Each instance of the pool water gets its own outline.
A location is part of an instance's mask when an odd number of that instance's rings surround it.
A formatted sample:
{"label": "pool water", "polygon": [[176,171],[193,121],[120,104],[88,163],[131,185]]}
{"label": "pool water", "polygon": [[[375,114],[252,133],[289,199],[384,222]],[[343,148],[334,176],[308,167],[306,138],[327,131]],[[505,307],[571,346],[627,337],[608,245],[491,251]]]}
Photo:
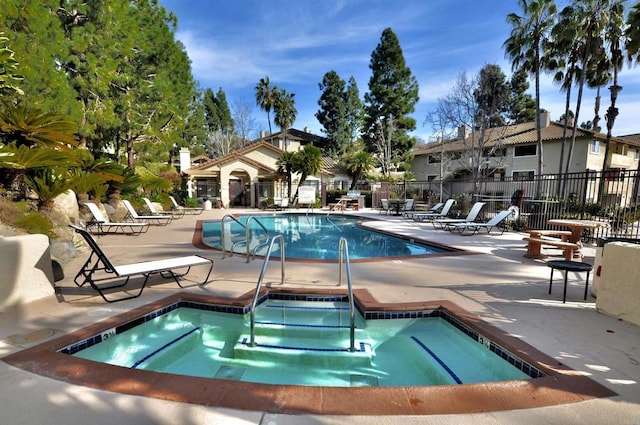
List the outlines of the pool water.
{"label": "pool water", "polygon": [[463,332],[442,316],[380,320],[365,320],[358,313],[356,323],[355,352],[350,352],[350,327],[348,303],[344,300],[321,300],[315,301],[272,299],[268,298],[256,308],[255,346],[249,346],[249,314],[233,314],[199,308],[179,307],[120,333],[104,331],[101,342],[75,352],[75,356],[125,367],[177,374],[259,383],[346,387],[361,386],[424,386],[498,381],[531,378],[522,371],[522,360],[519,369],[489,349],[487,340],[470,338],[470,331]]}
{"label": "pool water", "polygon": [[[357,225],[357,223],[367,219],[356,216],[321,214],[264,214],[250,216],[246,215],[237,217],[239,222],[245,225],[249,217],[250,237],[250,250],[256,249],[256,255],[265,255],[268,246],[260,244],[278,235],[283,235],[285,243],[285,255],[287,259],[304,259],[337,260],[340,237],[347,239],[351,259],[364,259],[382,257],[397,257],[435,254],[453,251],[445,247],[429,245],[368,229]],[[246,228],[232,220],[224,220],[225,236],[225,250],[246,253]],[[208,221],[203,223],[203,243],[213,248],[222,249],[221,221]],[[275,245],[273,253],[278,256],[279,246]],[[268,239],[265,229],[269,232]]]}

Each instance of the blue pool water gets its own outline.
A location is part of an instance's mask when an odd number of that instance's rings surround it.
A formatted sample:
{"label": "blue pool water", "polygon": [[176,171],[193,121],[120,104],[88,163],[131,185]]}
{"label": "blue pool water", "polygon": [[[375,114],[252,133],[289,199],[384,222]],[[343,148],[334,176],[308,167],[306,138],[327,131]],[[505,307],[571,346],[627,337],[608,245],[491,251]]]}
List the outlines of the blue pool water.
{"label": "blue pool water", "polygon": [[256,310],[255,346],[249,346],[249,315],[213,311],[206,305],[199,306],[190,304],[149,316],[132,328],[128,325],[102,333],[99,343],[80,343],[61,351],[75,356],[125,367],[169,373],[258,383],[348,387],[359,386],[412,386],[447,385],[520,379],[542,376],[539,371],[475,333],[470,328],[445,314],[436,314],[430,317],[399,318],[386,320],[366,320],[358,314],[356,323],[355,352],[350,352],[350,327],[348,303],[343,298],[334,297],[312,301],[296,299],[265,299]]}
{"label": "blue pool water", "polygon": [[[343,215],[311,214],[263,214],[254,216],[249,222],[251,236],[250,249],[258,246],[255,255],[265,255],[268,246],[259,244],[267,240],[267,230],[270,239],[277,235],[283,235],[285,242],[285,255],[287,259],[304,259],[337,260],[339,241],[342,236],[348,241],[350,259],[364,259],[382,257],[398,257],[435,254],[454,251],[444,247],[425,244],[357,226],[357,222],[365,220],[367,218]],[[246,254],[246,228],[232,220],[226,220],[224,224],[225,228],[225,242],[226,250]],[[203,223],[203,242],[208,246],[218,249],[222,248],[221,221],[209,221]],[[249,216],[238,216],[239,222],[245,225]],[[274,246],[273,254],[278,255],[279,246]]]}

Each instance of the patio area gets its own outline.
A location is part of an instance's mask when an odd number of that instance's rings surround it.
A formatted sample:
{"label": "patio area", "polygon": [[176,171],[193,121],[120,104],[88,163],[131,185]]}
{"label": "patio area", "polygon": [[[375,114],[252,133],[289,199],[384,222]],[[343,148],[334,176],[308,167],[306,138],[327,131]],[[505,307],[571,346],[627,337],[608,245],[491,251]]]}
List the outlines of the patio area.
{"label": "patio area", "polygon": [[[468,251],[474,255],[449,256],[351,263],[354,288],[366,288],[378,302],[391,303],[411,301],[448,300],[508,333],[517,337],[577,371],[586,374],[619,395],[612,397],[542,408],[459,415],[409,416],[396,417],[368,416],[284,415],[173,402],[159,399],[127,395],[66,384],[0,363],[0,395],[3,401],[2,423],[8,425],[41,423],[56,424],[86,423],[97,424],[203,424],[220,423],[269,424],[329,424],[348,423],[465,424],[543,423],[558,424],[638,424],[640,420],[640,327],[597,312],[591,295],[584,301],[584,275],[570,274],[566,303],[562,304],[562,285],[557,281],[552,294],[548,294],[550,269],[542,261],[523,257],[526,251],[525,233],[508,232],[500,236],[479,235],[465,236],[434,229],[430,223],[419,223],[396,216],[380,216],[377,211],[363,210],[352,213],[377,219],[366,225],[382,230],[432,241]],[[65,278],[55,284],[59,287],[58,296],[0,311],[0,357],[180,291],[175,283],[157,284],[145,289],[140,298],[107,305],[92,289],[76,288],[72,280],[89,253],[82,252],[64,267]],[[169,256],[198,254],[216,260],[209,285],[182,290],[235,298],[254,289],[263,263],[260,258],[248,263],[243,255],[223,256],[217,251],[199,249],[192,244],[197,220],[219,219],[226,213],[264,213],[258,210],[214,209],[197,216],[187,216],[164,227],[151,229],[140,236],[104,235],[97,241],[115,263],[125,263]],[[335,288],[338,280],[338,264],[287,262],[286,267],[286,286],[309,288]],[[274,264],[267,270],[267,280],[279,280],[279,267]],[[583,250],[585,261],[593,264],[595,248],[587,245]]]}

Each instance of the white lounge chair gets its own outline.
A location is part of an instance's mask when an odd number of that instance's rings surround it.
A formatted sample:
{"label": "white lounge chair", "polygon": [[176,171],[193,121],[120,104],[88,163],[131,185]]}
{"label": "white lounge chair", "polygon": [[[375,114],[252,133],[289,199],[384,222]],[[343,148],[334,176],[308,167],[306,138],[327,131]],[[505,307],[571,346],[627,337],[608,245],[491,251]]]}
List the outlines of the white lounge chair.
{"label": "white lounge chair", "polygon": [[486,203],[483,202],[476,202],[474,204],[465,218],[456,219],[452,218],[434,219],[432,223],[435,229],[436,228],[451,230],[451,225],[455,223],[466,223],[475,222],[480,212]]}
{"label": "white lounge chair", "polygon": [[440,211],[444,205],[444,203],[442,202],[438,202],[431,207],[426,209],[420,209],[414,208],[413,211],[407,212],[406,212],[402,215],[407,218],[412,218],[415,214],[436,213]]}
{"label": "white lounge chair", "polygon": [[127,216],[132,222],[146,221],[151,224],[162,225],[168,225],[173,219],[173,215],[138,215],[135,209],[132,205],[129,200],[121,200],[128,212]]}
{"label": "white lounge chair", "polygon": [[502,222],[512,215],[512,210],[502,210],[498,214],[488,221],[484,223],[456,223],[451,225],[453,230],[458,230],[461,236],[467,231],[471,231],[470,235],[477,233],[481,230],[486,230],[487,234],[491,233],[494,228],[500,230],[500,235],[502,235],[506,229],[504,226],[501,226]]}
{"label": "white lounge chair", "polygon": [[426,221],[430,221],[436,219],[441,219],[446,218],[451,208],[455,203],[455,199],[448,199],[440,212],[432,213],[417,213],[413,215],[413,220],[419,222]]}
{"label": "white lounge chair", "polygon": [[412,198],[410,198],[405,201],[405,203],[400,210],[400,211],[404,217],[405,216],[413,211],[414,209],[415,200]]}
{"label": "white lounge chair", "polygon": [[388,199],[382,199],[380,200],[381,206],[379,212],[379,214],[386,213],[384,214],[389,214],[390,208],[389,204]]}
{"label": "white lounge chair", "polygon": [[86,229],[90,232],[96,234],[119,233],[133,235],[138,235],[145,232],[149,229],[149,222],[111,222],[102,212],[98,206],[92,202],[87,202],[83,204],[88,208],[94,219],[85,223]]}
{"label": "white lounge chair", "polygon": [[154,205],[149,198],[144,197],[143,199],[148,209],[150,214],[155,216],[160,215],[164,215],[168,214],[173,216],[174,219],[179,219],[185,216],[185,212],[180,210],[164,211],[157,211]]}
{"label": "white lounge chair", "polygon": [[[69,225],[82,236],[91,249],[91,254],[75,277],[73,282],[80,287],[89,284],[107,303],[139,297],[152,274],[158,274],[164,278],[172,278],[181,288],[185,287],[181,284],[180,279],[186,276],[193,266],[208,266],[209,270],[202,282],[194,284],[203,285],[207,283],[214,266],[213,260],[196,255],[177,257],[120,265],[114,265],[98,245],[94,238],[85,230],[77,226]],[[136,276],[144,276],[144,281],[138,292],[132,295],[116,299],[108,299],[105,295],[105,290],[124,287],[129,283],[131,278]],[[110,283],[115,280],[120,281],[116,284]]]}
{"label": "white lounge chair", "polygon": [[200,207],[186,207],[179,205],[175,198],[173,196],[169,196],[169,197],[172,202],[174,211],[184,211],[185,214],[190,214],[197,215],[201,214],[204,210],[204,208]]}

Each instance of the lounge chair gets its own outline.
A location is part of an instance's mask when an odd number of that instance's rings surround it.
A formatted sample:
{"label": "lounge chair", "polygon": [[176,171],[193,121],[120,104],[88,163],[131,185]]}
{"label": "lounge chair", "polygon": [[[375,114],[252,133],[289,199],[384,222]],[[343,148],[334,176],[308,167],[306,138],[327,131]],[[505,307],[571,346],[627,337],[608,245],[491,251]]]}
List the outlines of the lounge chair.
{"label": "lounge chair", "polygon": [[440,212],[430,213],[417,213],[413,215],[413,220],[419,222],[426,221],[430,221],[436,219],[441,219],[446,218],[451,208],[456,201],[453,199],[448,199]]}
{"label": "lounge chair", "polygon": [[286,198],[282,198],[279,203],[275,205],[276,210],[285,210],[289,208],[289,199],[285,197]]}
{"label": "lounge chair", "polygon": [[440,211],[444,205],[444,203],[442,202],[438,202],[431,207],[426,209],[422,209],[414,208],[413,211],[407,212],[406,212],[402,215],[407,218],[412,218],[415,214],[436,213]]}
{"label": "lounge chair", "polygon": [[162,225],[168,225],[173,219],[173,215],[138,215],[135,209],[132,205],[128,200],[121,200],[128,212],[127,216],[131,221],[136,222],[145,221],[151,224]]}
{"label": "lounge chair", "polygon": [[389,204],[388,199],[382,199],[380,200],[381,206],[379,210],[379,214],[386,213],[384,214],[389,214],[390,208]]}
{"label": "lounge chair", "polygon": [[154,205],[149,198],[144,197],[143,199],[148,209],[150,214],[155,216],[160,215],[164,215],[168,214],[173,216],[174,219],[179,219],[185,216],[185,212],[181,210],[162,211],[158,211],[156,210]]}
{"label": "lounge chair", "polygon": [[412,198],[406,200],[405,204],[401,207],[400,211],[404,217],[405,216],[411,213],[414,209],[415,200]]}
{"label": "lounge chair", "polygon": [[116,233],[134,235],[138,235],[145,232],[149,229],[149,222],[112,222],[106,217],[95,203],[87,202],[83,204],[88,208],[94,219],[85,223],[86,229],[90,232],[96,234],[101,234]]}
{"label": "lounge chair", "polygon": [[487,234],[491,233],[495,227],[500,230],[500,235],[502,235],[506,229],[501,225],[508,217],[512,215],[512,210],[502,210],[498,214],[488,221],[484,223],[455,223],[450,225],[451,231],[458,230],[461,236],[467,231],[471,231],[470,235],[477,233],[481,230],[486,230]]}
{"label": "lounge chair", "polygon": [[190,214],[197,215],[201,214],[204,210],[204,208],[200,207],[186,207],[179,205],[175,198],[173,196],[169,196],[170,200],[172,201],[173,207],[173,211],[182,211],[186,214]]}
{"label": "lounge chair", "polygon": [[[203,285],[207,283],[214,266],[213,260],[196,255],[177,257],[120,265],[114,265],[98,245],[93,237],[85,230],[77,226],[69,225],[82,236],[92,251],[89,257],[75,277],[74,282],[77,286],[81,287],[88,283],[108,303],[130,299],[140,296],[151,275],[158,274],[164,278],[172,278],[181,288],[185,287],[180,283],[180,279],[187,275],[192,267],[205,265],[210,267],[204,281],[195,284]],[[144,281],[138,292],[132,295],[116,299],[108,299],[105,295],[105,291],[114,288],[125,287],[130,281],[130,277],[144,276]],[[118,280],[116,284],[106,283]],[[183,270],[179,273],[175,270]]]}
{"label": "lounge chair", "polygon": [[466,223],[475,222],[480,212],[486,203],[483,202],[475,202],[468,214],[465,218],[457,219],[453,218],[433,219],[432,223],[435,229],[436,228],[451,230],[451,225],[455,223]]}

